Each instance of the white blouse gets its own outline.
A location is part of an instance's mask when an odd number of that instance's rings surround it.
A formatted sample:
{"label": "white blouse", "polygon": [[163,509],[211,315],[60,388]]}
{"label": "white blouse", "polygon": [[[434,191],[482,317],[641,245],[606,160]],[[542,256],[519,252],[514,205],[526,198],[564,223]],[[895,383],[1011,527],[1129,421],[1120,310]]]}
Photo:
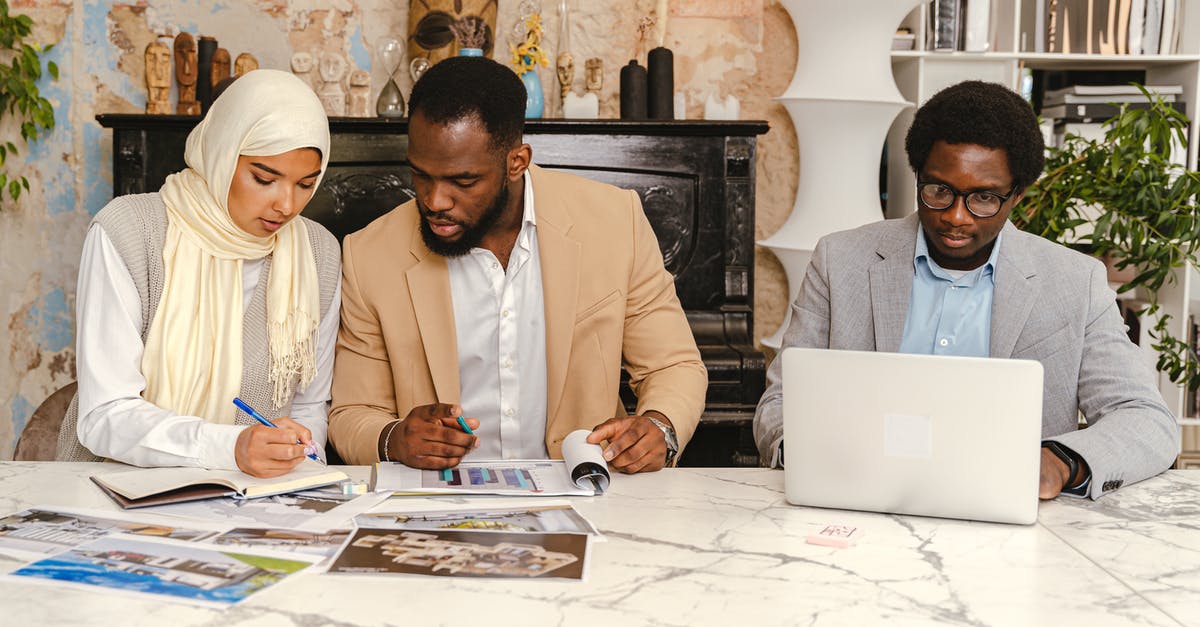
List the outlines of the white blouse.
{"label": "white blouse", "polygon": [[[77,287],[76,318],[77,323],[78,435],[81,443],[96,455],[140,466],[189,466],[236,470],[235,441],[245,426],[216,424],[154,405],[140,396],[147,385],[140,368],[143,352],[141,299],[127,267],[102,227],[94,224],[85,237]],[[294,392],[291,418],[309,429],[324,458],[333,359],[340,314],[341,277],[340,272],[333,298],[318,327],[316,374],[308,388]],[[243,305],[247,308],[257,286],[265,258],[243,262]]]}

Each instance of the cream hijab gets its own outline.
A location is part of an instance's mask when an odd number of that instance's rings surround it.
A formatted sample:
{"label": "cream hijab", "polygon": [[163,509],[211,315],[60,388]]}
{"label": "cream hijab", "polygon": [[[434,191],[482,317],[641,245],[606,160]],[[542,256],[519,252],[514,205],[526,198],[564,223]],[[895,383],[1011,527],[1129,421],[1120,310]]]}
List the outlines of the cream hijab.
{"label": "cream hijab", "polygon": [[236,410],[231,401],[239,393],[243,372],[243,261],[272,256],[266,299],[270,360],[269,364],[274,408],[280,408],[290,399],[295,375],[305,387],[315,375],[315,341],[319,317],[319,283],[306,225],[297,217],[265,239],[242,231],[229,216],[227,199],[239,155],[271,156],[306,147],[320,149],[322,177],[328,164],[330,136],[324,110],[311,88],[291,73],[260,68],[239,78],[219,97],[187,139],[185,157],[188,168],[167,178],[160,192],[167,209],[168,224],[163,255],[165,279],[161,298],[149,332],[141,365],[147,384],[143,397],[159,406],[216,423],[233,424]]}

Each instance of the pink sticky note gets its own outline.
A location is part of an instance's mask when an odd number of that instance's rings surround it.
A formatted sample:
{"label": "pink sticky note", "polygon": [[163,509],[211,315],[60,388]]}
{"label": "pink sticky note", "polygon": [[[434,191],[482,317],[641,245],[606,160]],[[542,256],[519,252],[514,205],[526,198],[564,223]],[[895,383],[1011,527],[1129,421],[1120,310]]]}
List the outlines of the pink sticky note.
{"label": "pink sticky note", "polygon": [[846,548],[853,545],[864,535],[862,530],[856,527],[845,525],[828,525],[818,533],[806,535],[806,543],[841,548]]}

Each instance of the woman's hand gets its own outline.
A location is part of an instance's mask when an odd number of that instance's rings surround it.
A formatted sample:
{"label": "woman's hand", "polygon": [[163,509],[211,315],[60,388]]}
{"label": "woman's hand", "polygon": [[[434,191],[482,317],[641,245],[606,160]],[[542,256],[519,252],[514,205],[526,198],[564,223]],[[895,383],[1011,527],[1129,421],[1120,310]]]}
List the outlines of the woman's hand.
{"label": "woman's hand", "polygon": [[284,417],[275,420],[276,428],[259,425],[249,426],[240,433],[235,446],[235,457],[238,467],[241,471],[256,477],[265,478],[280,476],[290,471],[305,458],[304,448],[311,443],[311,434],[309,430],[291,419]]}

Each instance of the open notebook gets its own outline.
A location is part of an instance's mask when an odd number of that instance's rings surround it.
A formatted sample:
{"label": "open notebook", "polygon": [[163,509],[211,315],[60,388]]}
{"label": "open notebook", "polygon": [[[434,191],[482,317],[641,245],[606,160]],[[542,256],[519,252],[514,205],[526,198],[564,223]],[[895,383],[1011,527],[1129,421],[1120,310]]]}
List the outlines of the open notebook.
{"label": "open notebook", "polygon": [[91,479],[123,508],[128,509],[225,496],[253,498],[293,492],[336,483],[349,479],[345,473],[306,459],[291,472],[279,477],[266,479],[254,477],[238,471],[215,470],[200,468],[153,468],[93,475]]}

